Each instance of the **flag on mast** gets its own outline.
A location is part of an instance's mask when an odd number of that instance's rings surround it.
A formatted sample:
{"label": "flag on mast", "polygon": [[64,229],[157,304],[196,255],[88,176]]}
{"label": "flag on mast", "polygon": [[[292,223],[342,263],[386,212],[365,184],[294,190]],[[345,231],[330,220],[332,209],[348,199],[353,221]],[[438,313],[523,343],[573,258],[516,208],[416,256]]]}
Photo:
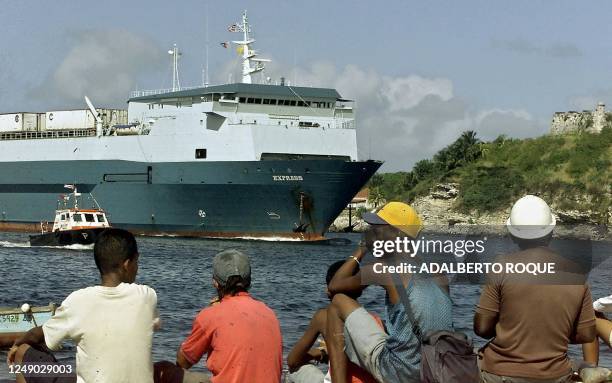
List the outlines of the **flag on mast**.
{"label": "flag on mast", "polygon": [[228,27],[228,31],[231,32],[239,32],[241,31],[239,26],[237,24],[233,24],[229,26]]}
{"label": "flag on mast", "polygon": [[220,45],[225,48],[228,48],[230,44],[229,42],[221,42]]}

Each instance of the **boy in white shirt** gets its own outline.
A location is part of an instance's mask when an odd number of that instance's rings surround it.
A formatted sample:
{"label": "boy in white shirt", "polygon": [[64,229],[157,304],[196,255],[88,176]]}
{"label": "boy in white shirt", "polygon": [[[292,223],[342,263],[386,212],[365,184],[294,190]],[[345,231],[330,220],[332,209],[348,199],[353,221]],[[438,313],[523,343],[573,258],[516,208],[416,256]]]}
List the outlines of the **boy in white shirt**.
{"label": "boy in white shirt", "polygon": [[[31,330],[15,342],[8,355],[8,364],[18,363],[59,364],[52,354],[44,349],[58,350],[64,340],[71,339],[76,345],[76,383],[153,383],[153,367],[151,354],[153,331],[159,324],[157,313],[157,295],[152,288],[134,283],[138,268],[139,255],[135,238],[129,232],[118,229],[108,229],[101,234],[94,247],[95,262],[101,276],[101,284],[76,291],[69,295],[57,310],[54,316],[42,326]],[[58,377],[44,381],[63,382],[75,382],[74,377]],[[27,377],[20,376],[18,382],[38,382],[42,377]]]}

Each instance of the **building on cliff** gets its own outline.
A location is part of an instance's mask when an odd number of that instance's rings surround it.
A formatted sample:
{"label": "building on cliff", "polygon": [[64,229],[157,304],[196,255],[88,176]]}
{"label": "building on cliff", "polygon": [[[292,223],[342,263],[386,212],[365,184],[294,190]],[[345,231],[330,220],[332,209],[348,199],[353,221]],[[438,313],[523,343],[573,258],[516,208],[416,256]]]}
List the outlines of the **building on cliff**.
{"label": "building on cliff", "polygon": [[612,112],[606,112],[604,103],[600,102],[594,111],[587,110],[580,112],[575,111],[561,112],[557,112],[553,115],[550,132],[552,134],[563,134],[572,132],[583,131],[593,133],[599,133],[606,126],[612,126]]}

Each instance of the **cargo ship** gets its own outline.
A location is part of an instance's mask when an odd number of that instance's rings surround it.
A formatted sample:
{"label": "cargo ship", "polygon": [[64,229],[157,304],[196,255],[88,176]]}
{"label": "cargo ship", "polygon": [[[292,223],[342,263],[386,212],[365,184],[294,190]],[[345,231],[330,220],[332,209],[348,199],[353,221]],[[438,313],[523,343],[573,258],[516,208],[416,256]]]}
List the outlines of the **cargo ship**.
{"label": "cargo ship", "polygon": [[[240,22],[233,25],[233,31],[241,32],[241,40],[233,41],[242,57],[242,82],[182,89],[177,83],[178,48],[171,49],[175,74],[172,89],[133,92],[128,100],[127,110],[98,109],[86,98],[88,109],[39,113],[15,113],[0,116],[0,230],[37,232],[41,222],[54,219],[49,209],[67,184],[75,185],[81,193],[93,195],[115,227],[124,228],[138,234],[206,237],[312,241],[323,240],[328,227],[382,164],[377,160],[358,160],[356,129],[352,101],[344,98],[334,89],[294,86],[283,79],[274,83],[262,75],[266,60],[257,57],[246,12]],[[262,78],[261,83],[254,81],[255,75]]]}

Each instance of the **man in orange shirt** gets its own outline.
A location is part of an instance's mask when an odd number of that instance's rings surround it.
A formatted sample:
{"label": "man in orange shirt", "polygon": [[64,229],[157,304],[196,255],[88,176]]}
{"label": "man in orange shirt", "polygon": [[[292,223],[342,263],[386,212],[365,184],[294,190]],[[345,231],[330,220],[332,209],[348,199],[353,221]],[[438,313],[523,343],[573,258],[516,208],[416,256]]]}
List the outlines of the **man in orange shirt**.
{"label": "man in orange shirt", "polygon": [[218,293],[219,302],[202,310],[194,320],[191,334],[180,347],[177,353],[177,365],[188,370],[207,354],[206,367],[212,374],[211,383],[280,383],[282,368],[282,339],[279,323],[273,311],[263,303],[252,298],[248,292],[251,282],[251,271],[249,257],[236,250],[225,250],[214,257],[213,264],[213,283]]}

